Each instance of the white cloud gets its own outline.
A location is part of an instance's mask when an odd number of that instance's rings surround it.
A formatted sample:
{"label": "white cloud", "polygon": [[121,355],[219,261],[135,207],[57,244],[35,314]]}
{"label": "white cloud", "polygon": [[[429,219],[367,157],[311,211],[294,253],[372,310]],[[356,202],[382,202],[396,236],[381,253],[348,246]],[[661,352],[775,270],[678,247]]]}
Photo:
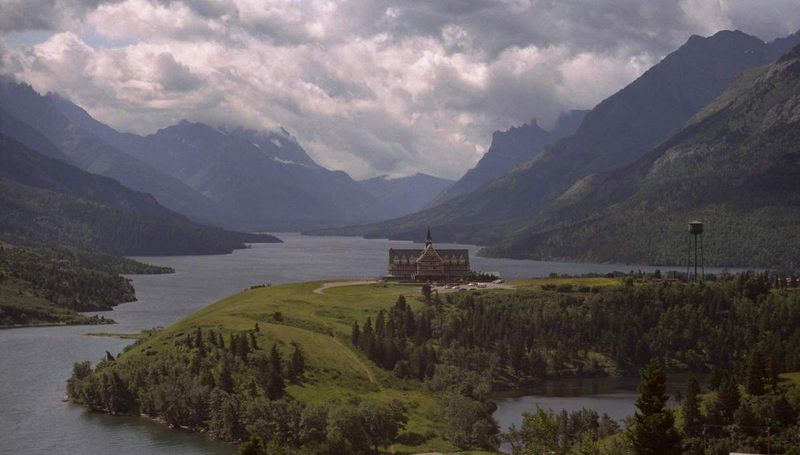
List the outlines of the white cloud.
{"label": "white cloud", "polygon": [[694,33],[709,34],[720,28],[740,27],[769,39],[792,32],[800,23],[800,13],[791,0],[776,0],[768,5],[753,1],[677,0],[658,2],[623,0],[567,1],[424,0],[413,2],[383,0],[194,0],[90,0],[75,2],[57,0],[0,0],[0,33],[38,29],[52,30],[52,37],[36,45],[7,45],[0,66],[42,91],[58,91],[84,107],[100,120],[126,131],[146,133],[185,118],[215,124],[271,128],[282,125],[289,129],[321,164],[345,170],[357,177],[406,174],[418,171],[457,178],[487,149],[492,131],[537,118],[545,126],[566,109],[589,108],[629,82]]}

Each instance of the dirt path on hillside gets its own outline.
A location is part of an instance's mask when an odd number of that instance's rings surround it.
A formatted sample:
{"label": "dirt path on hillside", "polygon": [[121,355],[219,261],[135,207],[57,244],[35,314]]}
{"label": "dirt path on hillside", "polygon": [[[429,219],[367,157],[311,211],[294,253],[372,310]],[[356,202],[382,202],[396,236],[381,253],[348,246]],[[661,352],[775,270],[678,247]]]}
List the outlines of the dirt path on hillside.
{"label": "dirt path on hillside", "polygon": [[370,382],[374,384],[377,384],[373,374],[369,367],[365,364],[363,362],[350,348],[346,346],[339,340],[334,336],[333,341],[341,346],[348,354],[354,362],[361,367],[364,372],[367,376]]}
{"label": "dirt path on hillside", "polygon": [[363,285],[368,284],[378,283],[378,280],[361,280],[357,281],[351,281],[331,282],[325,283],[318,288],[313,290],[313,292],[320,295],[324,295],[324,290],[331,288],[347,286]]}
{"label": "dirt path on hillside", "polygon": [[471,285],[467,284],[457,285],[453,287],[448,288],[444,286],[436,286],[431,289],[441,294],[451,293],[459,291],[472,290],[506,289],[515,289],[515,286],[507,283],[480,283],[480,285]]}

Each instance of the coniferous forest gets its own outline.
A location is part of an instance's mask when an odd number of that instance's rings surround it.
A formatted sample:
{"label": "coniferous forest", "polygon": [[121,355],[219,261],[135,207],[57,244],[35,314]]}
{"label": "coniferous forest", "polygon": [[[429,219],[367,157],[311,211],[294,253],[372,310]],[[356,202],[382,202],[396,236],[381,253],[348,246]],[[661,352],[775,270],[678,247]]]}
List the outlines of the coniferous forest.
{"label": "coniferous forest", "polygon": [[[634,374],[653,357],[660,358],[671,371],[711,372],[717,370],[729,370],[755,352],[764,357],[772,373],[800,370],[800,295],[795,288],[786,288],[787,277],[762,273],[747,272],[736,275],[723,275],[702,285],[645,277],[624,279],[621,286],[606,287],[545,285],[540,289],[519,290],[505,293],[454,293],[431,297],[423,309],[414,313],[402,297],[392,308],[353,326],[352,342],[379,366],[396,372],[401,377],[430,378],[436,363],[455,363],[464,369],[491,373],[496,387],[514,388],[545,378],[564,376],[599,376],[611,374]],[[798,284],[789,276],[790,287]]]}

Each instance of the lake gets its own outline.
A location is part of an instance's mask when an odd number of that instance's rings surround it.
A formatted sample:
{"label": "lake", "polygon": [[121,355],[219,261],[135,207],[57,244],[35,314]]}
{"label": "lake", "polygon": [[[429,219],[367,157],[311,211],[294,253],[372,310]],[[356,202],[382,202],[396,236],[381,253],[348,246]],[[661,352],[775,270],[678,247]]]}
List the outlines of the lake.
{"label": "lake", "polygon": [[[169,325],[213,302],[255,284],[346,278],[370,278],[385,274],[388,248],[412,247],[410,242],[337,237],[315,237],[296,234],[276,234],[285,242],[281,244],[256,244],[228,255],[136,258],[153,264],[174,267],[176,274],[131,276],[139,301],[118,306],[114,311],[102,313],[120,323],[113,326],[72,326],[0,330],[0,453],[80,453],[87,454],[130,453],[134,449],[136,454],[235,454],[234,447],[163,427],[138,418],[120,418],[91,413],[78,406],[62,402],[65,386],[74,362],[99,359],[108,351],[117,355],[131,340],[85,336],[92,331],[137,332],[149,328]],[[520,419],[521,411],[532,409],[534,402],[555,408],[592,407],[616,417],[626,415],[632,408],[633,392],[614,386],[613,382],[572,396],[538,396],[500,400],[497,418],[503,426]],[[547,276],[552,272],[563,274],[601,273],[636,270],[653,271],[655,267],[606,264],[559,263],[474,257],[478,247],[470,247],[473,269],[496,272],[509,279]],[[459,247],[454,245],[435,244],[444,247]]]}

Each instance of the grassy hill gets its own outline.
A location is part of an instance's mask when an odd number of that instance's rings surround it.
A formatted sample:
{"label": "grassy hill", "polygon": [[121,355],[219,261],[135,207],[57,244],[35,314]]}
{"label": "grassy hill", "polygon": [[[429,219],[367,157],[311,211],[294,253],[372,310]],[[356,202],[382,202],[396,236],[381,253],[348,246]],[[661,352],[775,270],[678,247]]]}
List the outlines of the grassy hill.
{"label": "grassy hill", "polygon": [[[158,381],[175,383],[181,392],[169,386],[177,401],[188,400],[188,411],[176,411],[178,416],[196,411],[200,402],[215,403],[214,391],[208,401],[196,398],[198,393],[188,390],[197,386],[197,376],[214,375],[215,388],[221,387],[221,367],[215,363],[201,366],[198,373],[188,373],[195,385],[185,383],[180,369],[199,361],[186,358],[186,339],[196,339],[198,331],[205,334],[219,333],[228,349],[233,349],[234,339],[244,333],[254,337],[259,351],[267,352],[274,345],[286,360],[296,347],[303,351],[306,367],[302,380],[287,382],[286,395],[310,408],[340,403],[373,402],[388,404],[398,400],[406,409],[408,421],[394,443],[385,448],[392,453],[454,452],[460,450],[450,439],[443,409],[453,397],[449,392],[432,389],[416,379],[401,379],[392,370],[379,367],[351,343],[351,331],[355,322],[362,323],[367,317],[377,321],[379,313],[391,307],[403,295],[412,311],[416,312],[426,306],[421,296],[420,286],[388,283],[340,282],[308,282],[274,286],[255,286],[210,305],[162,331],[147,333],[116,359],[100,361],[94,375],[85,376],[81,381],[97,381],[110,372],[129,384],[139,383],[152,372],[184,365]],[[620,283],[619,279],[603,278],[568,279],[564,277],[514,282],[519,291],[557,298],[557,286],[595,288],[617,287]],[[233,367],[234,394],[252,400],[253,370]],[[514,296],[515,289],[474,291],[483,295]],[[91,392],[77,392],[73,399],[91,406]],[[160,392],[144,387],[137,392],[140,397],[157,396]],[[140,412],[147,412],[147,399],[140,399]],[[247,416],[249,412],[244,404],[239,404],[240,415]],[[217,429],[197,430],[220,437]],[[192,426],[178,421],[188,417],[176,417],[175,426]],[[215,358],[214,348],[205,355],[205,359]],[[258,364],[257,353],[247,362]],[[114,413],[99,404],[96,409]],[[576,295],[588,295],[588,291],[579,291]],[[469,388],[467,380],[458,386]]]}
{"label": "grassy hill", "polygon": [[[118,357],[103,358],[94,368],[87,362],[77,364],[66,388],[71,399],[95,410],[115,414],[141,413],[164,423],[232,442],[246,441],[251,436],[303,453],[373,453],[381,446],[396,454],[497,447],[492,391],[529,385],[544,378],[583,377],[632,374],[652,358],[660,358],[671,371],[737,371],[742,361],[756,355],[764,356],[773,373],[797,370],[798,297],[798,278],[766,274],[722,275],[698,286],[656,274],[646,276],[567,278],[560,277],[513,282],[515,289],[477,289],[467,292],[445,291],[427,299],[417,286],[379,283],[335,283],[335,287],[318,282],[253,287],[214,304],[165,329],[145,335]],[[356,451],[349,445],[353,429],[376,435],[388,424],[380,418],[402,408],[403,428]]]}
{"label": "grassy hill", "polygon": [[[174,340],[182,337],[199,327],[219,330],[226,336],[232,332],[250,331],[258,322],[260,329],[257,340],[261,347],[276,343],[287,358],[293,342],[302,347],[309,369],[304,383],[288,385],[287,391],[290,396],[309,404],[322,404],[334,398],[345,400],[350,397],[387,402],[393,399],[401,400],[409,409],[410,419],[406,429],[408,435],[423,435],[430,429],[441,429],[441,423],[436,421],[436,398],[430,394],[412,387],[393,377],[391,373],[380,369],[350,346],[349,340],[352,323],[368,316],[374,317],[380,309],[388,307],[402,294],[410,296],[419,294],[419,288],[415,286],[377,284],[335,287],[316,292],[322,281],[250,289],[229,297],[206,308],[138,344],[120,357],[117,362],[123,363],[162,354],[174,348]],[[391,448],[404,454],[431,451],[449,451],[455,448],[439,437],[416,444],[400,444]],[[413,299],[408,299],[415,307],[423,304]]]}

